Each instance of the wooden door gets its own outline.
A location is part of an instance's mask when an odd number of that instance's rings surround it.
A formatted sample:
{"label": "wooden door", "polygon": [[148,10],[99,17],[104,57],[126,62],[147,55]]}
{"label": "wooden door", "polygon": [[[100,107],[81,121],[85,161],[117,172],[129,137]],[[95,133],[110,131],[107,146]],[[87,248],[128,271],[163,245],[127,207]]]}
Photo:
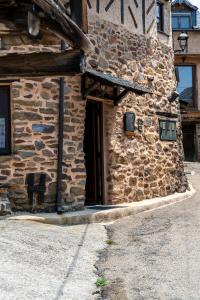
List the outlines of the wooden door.
{"label": "wooden door", "polygon": [[85,156],[87,177],[86,182],[86,205],[92,205],[103,204],[103,143],[102,138],[103,134],[102,125],[102,104],[97,102],[93,102],[87,101],[86,112],[85,131],[84,146]]}

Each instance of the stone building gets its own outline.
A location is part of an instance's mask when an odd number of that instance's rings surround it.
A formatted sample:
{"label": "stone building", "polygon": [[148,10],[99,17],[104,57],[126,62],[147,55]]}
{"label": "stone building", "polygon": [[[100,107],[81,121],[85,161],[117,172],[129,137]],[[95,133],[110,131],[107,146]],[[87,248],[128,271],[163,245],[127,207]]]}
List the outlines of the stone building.
{"label": "stone building", "polygon": [[[31,0],[25,5],[23,1],[0,1],[0,34],[1,38],[0,63],[0,102],[3,109],[0,115],[0,176],[2,204],[7,196],[13,210],[42,210],[83,209],[85,205],[112,204],[134,201],[186,191],[187,182],[184,174],[179,109],[179,104],[174,96],[176,87],[171,29],[171,10],[170,1],[133,1],[125,0],[107,1],[103,0],[69,1]],[[61,53],[59,47],[59,39],[64,40]]]}
{"label": "stone building", "polygon": [[[175,55],[175,64],[179,72],[179,81],[177,89],[180,94],[183,134],[183,140],[185,159],[189,161],[200,161],[200,93],[199,95],[200,87],[200,25],[199,12],[197,7],[193,5],[188,1],[174,1],[172,5],[172,13],[173,35]],[[179,37],[182,32],[187,34],[188,38],[188,43],[185,48],[181,50],[178,40]]]}

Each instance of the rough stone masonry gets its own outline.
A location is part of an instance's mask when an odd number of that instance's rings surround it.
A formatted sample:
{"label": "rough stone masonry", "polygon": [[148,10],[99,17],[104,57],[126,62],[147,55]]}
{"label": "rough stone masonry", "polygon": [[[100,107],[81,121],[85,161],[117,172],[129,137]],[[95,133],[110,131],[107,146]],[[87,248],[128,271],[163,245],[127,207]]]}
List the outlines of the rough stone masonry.
{"label": "rough stone masonry", "polygon": [[[12,156],[4,157],[0,157],[1,182],[9,183],[8,197],[12,204],[13,210],[30,209],[32,205],[27,198],[27,192],[25,183],[27,174],[32,173],[38,173],[42,172],[47,174],[47,188],[46,199],[42,209],[53,210],[55,206],[56,180],[57,178],[57,155],[58,133],[58,114],[59,92],[58,78],[52,79],[38,79],[21,80],[12,84],[12,97],[13,113],[12,117],[13,135],[13,152]],[[65,98],[64,133],[64,150],[63,173],[63,204],[70,205],[70,207],[83,208],[84,199],[85,173],[83,146],[85,107],[85,103],[81,100],[80,85],[80,77],[75,77],[66,78]]]}
{"label": "rough stone masonry", "polygon": [[[177,192],[184,192],[188,186],[184,171],[181,127],[180,118],[177,118],[177,141],[171,142],[160,141],[159,132],[159,119],[166,118],[156,115],[157,111],[174,113],[179,115],[179,106],[177,102],[169,103],[168,97],[175,88],[175,79],[173,63],[174,58],[172,48],[158,39],[156,35],[145,35],[132,32],[123,26],[107,20],[100,16],[89,12],[89,30],[88,35],[94,47],[94,52],[88,55],[87,62],[88,67],[112,74],[148,86],[153,90],[153,94],[141,96],[131,93],[117,106],[103,104],[103,109],[105,144],[104,154],[106,164],[105,169],[106,203],[112,204],[135,201],[160,196],[164,196]],[[40,210],[51,211],[55,210],[55,200],[57,173],[58,115],[59,93],[59,78],[47,78],[25,79],[14,81],[11,86],[12,126],[12,156],[0,156],[0,183],[8,184],[7,195],[13,210],[31,210],[32,204],[27,198],[26,174],[43,172],[47,174],[47,189],[44,203],[40,206]],[[84,209],[85,193],[86,175],[84,145],[84,132],[86,100],[81,95],[81,75],[65,77],[64,145],[63,176],[62,180],[63,204],[67,209]],[[129,137],[125,135],[123,125],[123,113],[133,111],[136,115],[136,122],[140,117],[144,124],[142,132],[136,130],[133,136]],[[26,50],[22,40],[15,47],[16,37],[15,40],[9,40],[8,51],[22,52]],[[39,49],[41,45],[28,48],[33,52]],[[43,46],[43,50],[48,49]]]}
{"label": "rough stone masonry", "polygon": [[[103,71],[110,72],[117,76],[126,78],[151,87],[154,91],[153,95],[140,96],[132,94],[128,95],[116,108],[105,106],[106,141],[107,139],[107,163],[108,198],[110,203],[118,203],[126,201],[135,201],[160,196],[165,196],[177,192],[184,192],[187,187],[187,181],[184,174],[182,140],[180,118],[177,121],[177,128],[178,138],[176,142],[166,142],[160,141],[159,132],[159,119],[164,118],[156,115],[156,111],[168,112],[179,114],[179,106],[178,102],[170,103],[167,98],[175,88],[176,79],[174,73],[173,61],[174,57],[172,48],[163,43],[157,38],[133,34],[121,26],[111,23],[96,16],[90,18],[89,35],[94,46],[95,50],[95,54],[88,58],[88,64],[93,68]],[[123,123],[123,114],[128,111],[135,111],[136,117],[143,120],[144,128],[142,134],[136,131],[133,137],[128,137],[124,134]]]}

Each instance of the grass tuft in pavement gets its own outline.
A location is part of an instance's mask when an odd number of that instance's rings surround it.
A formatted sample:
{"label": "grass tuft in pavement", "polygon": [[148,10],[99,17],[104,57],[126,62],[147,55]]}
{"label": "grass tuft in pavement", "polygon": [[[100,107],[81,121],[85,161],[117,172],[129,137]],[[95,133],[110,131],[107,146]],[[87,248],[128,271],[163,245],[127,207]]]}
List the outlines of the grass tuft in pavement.
{"label": "grass tuft in pavement", "polygon": [[107,285],[108,285],[108,282],[105,278],[101,278],[101,277],[97,279],[96,282],[96,286],[99,287],[103,287]]}
{"label": "grass tuft in pavement", "polygon": [[114,241],[110,239],[106,240],[106,242],[105,240],[106,244],[110,245],[114,244]]}

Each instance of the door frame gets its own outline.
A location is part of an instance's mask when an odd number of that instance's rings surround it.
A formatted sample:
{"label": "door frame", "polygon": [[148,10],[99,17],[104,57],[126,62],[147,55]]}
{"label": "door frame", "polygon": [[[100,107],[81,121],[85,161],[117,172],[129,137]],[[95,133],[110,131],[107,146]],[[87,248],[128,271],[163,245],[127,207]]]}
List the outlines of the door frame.
{"label": "door frame", "polygon": [[194,158],[195,160],[193,161],[197,161],[198,159],[198,152],[197,137],[197,130],[196,126],[197,124],[193,122],[183,122],[182,125],[183,141],[183,150],[184,148],[184,134],[186,134],[188,133],[185,133],[184,128],[189,128],[189,127],[193,128],[194,132],[194,141],[193,139],[194,147]]}
{"label": "door frame", "polygon": [[101,181],[102,189],[101,187],[102,197],[102,204],[100,205],[105,205],[106,203],[106,182],[105,177],[106,179],[106,174],[105,169],[106,171],[105,164],[105,126],[104,109],[104,105],[103,101],[99,101],[97,98],[97,100],[92,97],[92,99],[88,96],[86,99],[86,106],[88,102],[101,104],[100,123],[100,129],[101,155]]}

